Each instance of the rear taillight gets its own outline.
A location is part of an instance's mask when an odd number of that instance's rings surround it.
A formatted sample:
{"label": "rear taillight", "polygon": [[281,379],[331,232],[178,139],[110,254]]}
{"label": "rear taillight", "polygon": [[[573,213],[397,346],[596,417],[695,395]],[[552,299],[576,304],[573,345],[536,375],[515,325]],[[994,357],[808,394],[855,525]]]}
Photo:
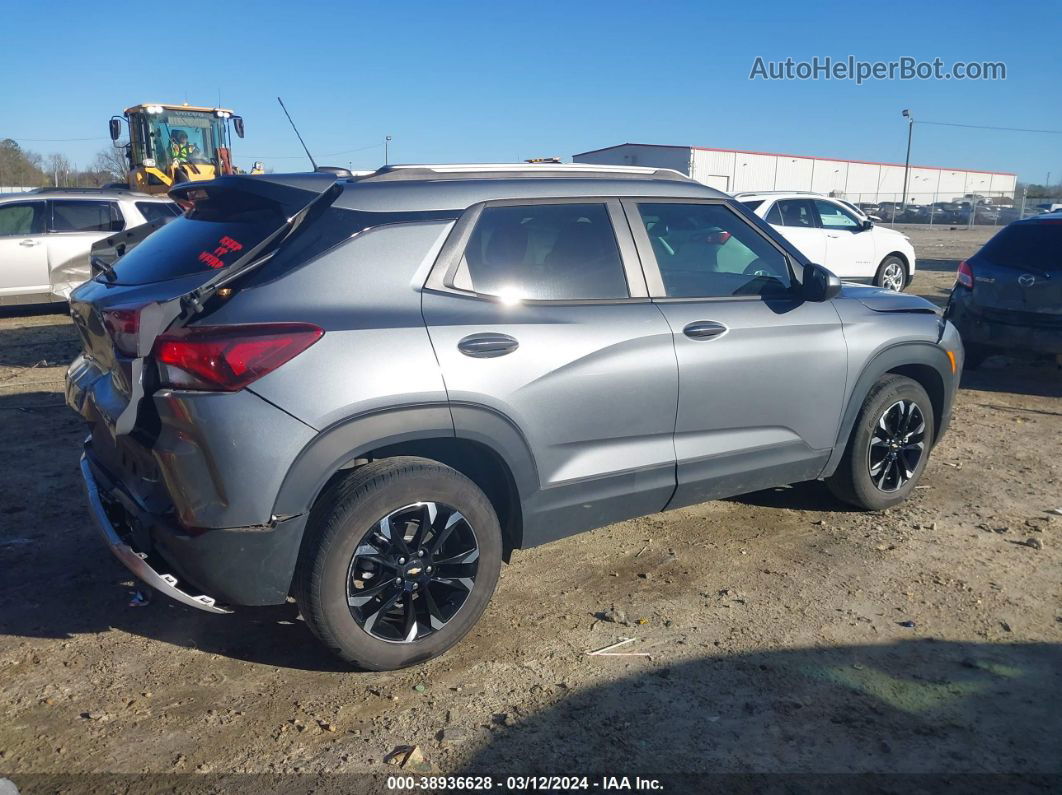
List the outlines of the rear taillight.
{"label": "rear taillight", "polygon": [[972,268],[966,261],[962,261],[958,267],[956,275],[956,284],[960,285],[968,289],[973,289],[974,285],[974,277]]}
{"label": "rear taillight", "polygon": [[215,391],[237,391],[278,368],[316,342],[325,332],[318,327],[308,324],[278,323],[185,328],[171,334],[160,335],[156,341],[153,354],[158,366],[162,387]]}
{"label": "rear taillight", "polygon": [[138,354],[137,343],[137,338],[139,330],[140,312],[140,307],[120,307],[104,310],[102,314],[103,322],[119,353],[129,357],[134,357]]}

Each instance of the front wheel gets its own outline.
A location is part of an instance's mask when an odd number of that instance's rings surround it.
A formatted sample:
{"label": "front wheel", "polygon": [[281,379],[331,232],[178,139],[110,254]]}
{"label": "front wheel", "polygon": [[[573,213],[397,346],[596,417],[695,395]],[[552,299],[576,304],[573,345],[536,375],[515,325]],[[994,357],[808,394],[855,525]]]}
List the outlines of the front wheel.
{"label": "front wheel", "polygon": [[874,282],[876,286],[898,292],[902,291],[906,285],[907,273],[905,264],[898,256],[890,255],[883,260],[876,273]]}
{"label": "front wheel", "polygon": [[295,597],[309,629],[341,658],[369,670],[392,670],[434,658],[458,642],[474,626],[492,596],[500,572],[502,541],[498,519],[488,499],[474,483],[454,469],[423,458],[397,457],[373,462],[358,469],[320,498],[311,513],[295,584]]}
{"label": "front wheel", "polygon": [[867,395],[856,421],[843,457],[834,474],[825,480],[835,497],[865,510],[881,510],[900,503],[910,495],[924,471],[934,436],[935,425],[931,401],[920,384],[904,376],[889,374],[877,382]]}

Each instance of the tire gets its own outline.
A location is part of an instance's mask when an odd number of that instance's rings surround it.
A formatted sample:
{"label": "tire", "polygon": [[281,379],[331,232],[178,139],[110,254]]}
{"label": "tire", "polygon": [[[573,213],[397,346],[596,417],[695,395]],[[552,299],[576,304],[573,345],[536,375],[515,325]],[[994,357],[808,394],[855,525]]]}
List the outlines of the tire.
{"label": "tire", "polygon": [[[866,510],[876,511],[891,507],[905,500],[916,486],[925,468],[934,436],[935,426],[932,404],[925,390],[913,379],[889,373],[872,387],[864,401],[852,430],[848,445],[835,473],[826,479],[827,486],[838,499]],[[897,405],[904,406],[911,403],[918,407],[911,425],[917,426],[912,433],[900,428],[898,434],[881,428],[881,421],[892,429]],[[906,432],[909,446],[890,447],[881,441],[883,436],[903,438]],[[914,448],[920,441],[921,447],[916,458]],[[896,455],[891,462],[886,456],[895,451]],[[876,444],[871,451],[872,439]]]}
{"label": "tire", "polygon": [[[393,670],[432,659],[456,644],[476,623],[492,596],[501,569],[502,538],[497,516],[487,497],[471,480],[450,467],[419,457],[393,457],[364,465],[328,489],[312,508],[294,582],[294,595],[307,626],[324,644],[343,659],[369,671]],[[426,557],[419,560],[409,546],[419,538]],[[470,545],[479,556],[452,548],[459,544]],[[380,539],[397,538],[402,528],[401,554],[396,540],[387,545]],[[442,542],[434,557],[430,546],[442,535]],[[405,636],[413,610],[412,639]],[[461,563],[443,562],[461,557]]]}
{"label": "tire", "polygon": [[879,266],[875,276],[874,282],[876,286],[900,292],[906,287],[908,277],[906,264],[899,256],[891,255],[885,258]]}
{"label": "tire", "polygon": [[989,356],[992,355],[992,350],[982,345],[974,344],[964,345],[965,354],[963,366],[965,370],[977,370]]}

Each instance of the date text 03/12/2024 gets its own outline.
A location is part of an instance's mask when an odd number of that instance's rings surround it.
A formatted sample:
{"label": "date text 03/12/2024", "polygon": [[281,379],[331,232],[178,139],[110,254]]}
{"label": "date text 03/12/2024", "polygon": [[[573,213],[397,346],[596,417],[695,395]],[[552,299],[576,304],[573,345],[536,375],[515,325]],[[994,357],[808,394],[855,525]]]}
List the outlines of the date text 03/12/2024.
{"label": "date text 03/12/2024", "polygon": [[389,776],[386,783],[388,790],[399,792],[430,791],[507,791],[511,792],[526,791],[663,791],[664,787],[660,779],[624,776],[603,776],[598,778],[586,776],[508,776],[503,779],[487,776]]}

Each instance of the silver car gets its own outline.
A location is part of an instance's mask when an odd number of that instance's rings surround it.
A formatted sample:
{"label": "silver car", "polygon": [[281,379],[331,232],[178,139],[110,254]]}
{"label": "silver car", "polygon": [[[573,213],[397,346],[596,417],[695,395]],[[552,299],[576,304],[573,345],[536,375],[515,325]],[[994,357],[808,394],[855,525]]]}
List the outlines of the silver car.
{"label": "silver car", "polygon": [[114,233],[152,222],[169,220],[181,214],[179,206],[166,197],[152,196],[119,189],[58,188],[13,194],[0,194],[0,305],[44,303],[67,300],[71,291],[90,277],[90,251],[93,244]]}
{"label": "silver car", "polygon": [[73,293],[69,304],[85,349],[68,370],[67,400],[91,428],[81,465],[93,516],[110,549],[141,579],[181,602],[217,614],[241,605],[280,604],[293,594],[312,632],[343,658],[367,669],[392,669],[432,658],[456,643],[480,617],[510,552],[620,520],[797,481],[824,479],[839,498],[867,510],[885,509],[910,495],[948,421],[964,355],[957,333],[928,301],[912,296],[839,282],[737,201],[674,172],[623,166],[390,166],[368,175],[305,174],[229,177],[173,190],[191,208]]}

